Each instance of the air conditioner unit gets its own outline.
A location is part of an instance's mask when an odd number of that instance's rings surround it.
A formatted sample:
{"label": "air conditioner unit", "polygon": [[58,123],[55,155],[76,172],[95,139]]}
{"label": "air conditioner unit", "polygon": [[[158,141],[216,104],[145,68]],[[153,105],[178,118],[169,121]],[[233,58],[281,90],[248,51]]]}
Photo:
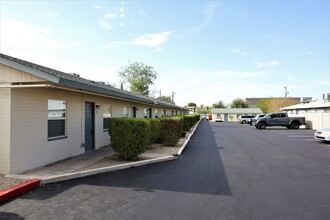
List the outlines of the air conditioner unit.
{"label": "air conditioner unit", "polygon": [[330,100],[330,93],[324,93],[323,96],[323,100]]}
{"label": "air conditioner unit", "polygon": [[80,77],[80,75],[76,73],[71,73],[69,74],[76,77]]}
{"label": "air conditioner unit", "polygon": [[300,102],[301,103],[307,103],[311,102],[312,98],[310,97],[301,97]]}

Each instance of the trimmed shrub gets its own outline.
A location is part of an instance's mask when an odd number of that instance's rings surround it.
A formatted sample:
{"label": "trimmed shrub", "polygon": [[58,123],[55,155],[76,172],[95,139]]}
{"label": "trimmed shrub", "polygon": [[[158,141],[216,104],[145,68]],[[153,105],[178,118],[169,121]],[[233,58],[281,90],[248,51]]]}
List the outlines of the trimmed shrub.
{"label": "trimmed shrub", "polygon": [[149,143],[151,144],[156,143],[157,139],[159,138],[161,123],[159,119],[149,119],[150,125],[150,132]]}
{"label": "trimmed shrub", "polygon": [[201,120],[200,119],[200,116],[198,114],[195,114],[191,115],[184,115],[182,116],[183,122],[183,130],[185,131],[189,131],[191,127],[195,125],[197,121]]}
{"label": "trimmed shrub", "polygon": [[182,133],[183,127],[182,119],[179,117],[170,117],[166,118],[161,118],[160,120],[161,124],[159,138],[161,142],[168,146],[175,146],[178,142],[180,138]]}
{"label": "trimmed shrub", "polygon": [[148,144],[150,140],[150,123],[147,119],[127,118],[111,118],[110,121],[109,134],[111,138],[111,146],[114,150],[117,155],[118,159],[123,160],[128,160],[133,161],[138,160],[138,156],[145,151]]}

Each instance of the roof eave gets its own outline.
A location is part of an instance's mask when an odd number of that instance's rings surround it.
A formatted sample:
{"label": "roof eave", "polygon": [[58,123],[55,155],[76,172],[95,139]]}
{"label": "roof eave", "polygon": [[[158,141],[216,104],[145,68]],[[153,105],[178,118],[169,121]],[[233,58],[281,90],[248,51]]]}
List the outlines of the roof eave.
{"label": "roof eave", "polygon": [[145,98],[131,95],[132,94],[127,94],[125,93],[107,89],[93,86],[78,82],[66,79],[61,78],[58,84],[65,87],[69,87],[97,93],[111,96],[115,97],[132,101],[141,102],[153,105],[156,105],[164,107],[176,108],[177,109],[183,109],[180,107],[175,105],[171,105],[158,102],[155,104],[155,101],[150,99]]}
{"label": "roof eave", "polygon": [[4,58],[0,57],[0,63],[11,67],[28,73],[33,75],[44,79],[51,82],[58,84],[60,80],[60,78],[43,72],[26,66],[15,62]]}

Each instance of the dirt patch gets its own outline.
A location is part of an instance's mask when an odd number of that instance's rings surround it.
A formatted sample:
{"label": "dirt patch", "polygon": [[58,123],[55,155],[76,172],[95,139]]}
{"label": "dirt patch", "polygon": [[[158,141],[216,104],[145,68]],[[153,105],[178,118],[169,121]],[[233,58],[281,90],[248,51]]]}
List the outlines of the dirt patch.
{"label": "dirt patch", "polygon": [[[173,147],[163,146],[165,145],[159,144],[154,144],[149,146],[145,153],[141,154],[138,161],[140,161],[161,157],[170,156],[175,155],[181,146],[179,144]],[[101,160],[89,165],[74,171],[74,172],[100,168],[118,165],[125,164],[133,162],[134,161],[125,161],[117,159],[116,155],[114,155],[105,158]]]}
{"label": "dirt patch", "polygon": [[5,175],[1,174],[0,175],[0,191],[11,187],[24,182],[27,180],[25,179],[15,178],[5,177]]}

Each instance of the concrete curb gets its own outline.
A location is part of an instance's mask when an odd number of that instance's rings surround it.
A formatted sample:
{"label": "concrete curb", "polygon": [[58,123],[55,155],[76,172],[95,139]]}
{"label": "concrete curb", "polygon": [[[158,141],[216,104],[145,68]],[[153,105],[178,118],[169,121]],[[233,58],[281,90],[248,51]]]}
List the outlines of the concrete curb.
{"label": "concrete curb", "polygon": [[[39,186],[42,185],[75,179],[108,172],[126,169],[133,167],[136,167],[156,163],[168,161],[177,159],[177,156],[164,156],[166,157],[161,157],[134,162],[112,166],[94,169],[83,171],[74,172],[60,175],[56,175],[47,177],[41,177],[30,179],[22,183],[1,191],[0,192],[0,202],[5,201],[15,196],[22,194]],[[180,156],[197,128],[201,120],[200,120],[194,128],[193,130],[176,154]],[[29,178],[29,176],[21,175],[13,175],[12,173],[11,177],[24,178]]]}
{"label": "concrete curb", "polygon": [[197,124],[191,133],[188,137],[187,140],[186,140],[178,151],[176,155],[180,156],[188,143],[190,140],[195,131],[199,125],[199,124],[201,121],[200,119]]}
{"label": "concrete curb", "polygon": [[99,168],[90,170],[84,171],[75,172],[61,175],[52,176],[45,178],[41,179],[41,181],[40,185],[70,180],[98,174],[114,171],[126,169],[133,167],[143,166],[144,165],[161,162],[173,160],[178,159],[174,156],[165,156],[167,157],[162,157],[151,159],[124,164],[106,167]]}
{"label": "concrete curb", "polygon": [[14,186],[0,191],[0,203],[5,201],[18,195],[22,194],[35,188],[39,186],[41,181],[42,180],[34,178],[36,179],[31,179],[24,182],[20,184],[18,184]]}

